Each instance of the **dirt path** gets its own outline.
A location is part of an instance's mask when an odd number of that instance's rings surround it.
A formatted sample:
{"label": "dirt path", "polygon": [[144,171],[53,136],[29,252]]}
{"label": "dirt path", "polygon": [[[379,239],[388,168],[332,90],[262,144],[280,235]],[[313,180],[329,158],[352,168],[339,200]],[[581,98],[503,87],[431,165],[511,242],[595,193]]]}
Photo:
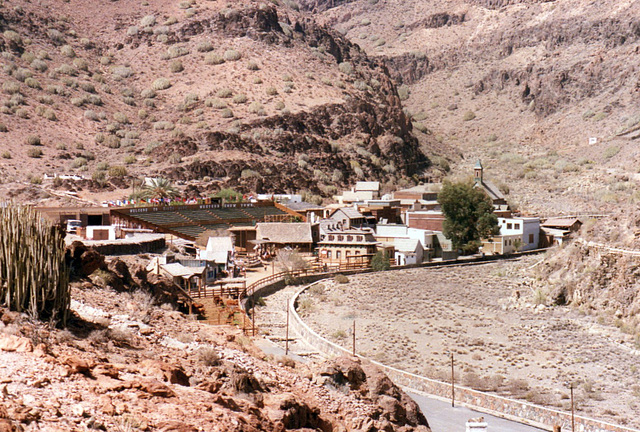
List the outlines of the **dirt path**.
{"label": "dirt path", "polygon": [[[640,374],[638,370],[640,358],[632,339],[615,328],[598,324],[595,318],[566,307],[546,307],[535,304],[543,299],[529,288],[528,270],[540,257],[530,257],[518,262],[493,263],[479,266],[435,269],[415,269],[349,277],[349,283],[339,284],[332,280],[304,295],[299,304],[300,314],[312,328],[328,339],[350,348],[352,323],[356,320],[359,353],[387,364],[434,378],[448,379],[449,352],[453,352],[459,381],[470,387],[491,391],[566,410],[570,408],[567,382],[577,382],[577,413],[635,427],[640,426]],[[290,287],[266,299],[268,305],[260,311],[263,317],[284,323],[285,300],[297,289]],[[269,330],[274,336],[280,331],[272,326]]]}

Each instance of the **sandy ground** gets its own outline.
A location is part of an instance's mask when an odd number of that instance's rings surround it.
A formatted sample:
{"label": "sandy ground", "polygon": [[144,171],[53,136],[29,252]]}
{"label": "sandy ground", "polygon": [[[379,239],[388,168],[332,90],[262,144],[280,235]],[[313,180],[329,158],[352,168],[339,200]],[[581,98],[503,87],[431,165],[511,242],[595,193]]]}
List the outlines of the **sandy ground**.
{"label": "sandy ground", "polygon": [[[351,349],[351,327],[356,320],[357,351],[361,354],[390,365],[434,378],[449,379],[450,352],[454,352],[457,380],[470,387],[494,392],[565,410],[570,409],[568,384],[574,382],[578,414],[636,427],[640,426],[639,352],[631,339],[616,328],[599,324],[596,318],[567,307],[546,307],[535,304],[535,294],[529,287],[530,268],[542,257],[530,257],[520,261],[451,268],[406,270],[350,277],[349,283],[341,284],[331,280],[313,289],[300,300],[299,311],[304,320],[324,337]],[[285,302],[298,288],[290,287],[266,299],[267,306],[258,309],[263,331],[277,341],[284,337]],[[293,342],[292,346],[299,351],[310,350]]]}

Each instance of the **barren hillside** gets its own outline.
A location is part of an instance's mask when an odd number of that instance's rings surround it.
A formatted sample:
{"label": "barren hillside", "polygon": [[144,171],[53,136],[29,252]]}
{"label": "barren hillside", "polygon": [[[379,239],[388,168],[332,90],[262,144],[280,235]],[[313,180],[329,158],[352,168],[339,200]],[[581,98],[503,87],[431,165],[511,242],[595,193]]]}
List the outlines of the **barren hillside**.
{"label": "barren hillside", "polygon": [[[400,87],[400,94],[415,124],[451,150],[448,161],[467,171],[476,158],[481,156],[490,174],[507,184],[523,208],[550,213],[605,210],[637,199],[635,191],[638,156],[635,144],[640,116],[637,100],[640,39],[640,4],[632,1],[562,1],[444,0],[408,2],[392,0],[358,0],[353,2],[303,1],[302,5],[320,21],[331,25],[365,50],[371,57],[385,60]],[[464,158],[459,158],[454,150],[460,150]]]}
{"label": "barren hillside", "polygon": [[110,2],[7,2],[0,8],[2,104],[0,118],[2,153],[0,168],[6,183],[30,181],[37,185],[45,174],[79,174],[90,180],[55,186],[97,193],[130,186],[132,177],[162,174],[178,180],[194,182],[194,193],[216,190],[224,186],[259,192],[305,189],[324,196],[359,179],[377,179],[390,183],[422,173],[429,164],[412,132],[412,124],[405,115],[396,89],[383,61],[370,59],[362,50],[331,29],[316,24],[312,19],[285,5],[240,0],[228,5],[211,1],[141,2],[125,0]]}

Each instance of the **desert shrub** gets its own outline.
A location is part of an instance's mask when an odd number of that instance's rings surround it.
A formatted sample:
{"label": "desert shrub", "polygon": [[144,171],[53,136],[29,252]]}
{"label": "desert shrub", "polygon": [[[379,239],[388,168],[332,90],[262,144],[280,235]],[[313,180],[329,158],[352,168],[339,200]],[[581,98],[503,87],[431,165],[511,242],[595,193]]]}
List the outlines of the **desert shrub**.
{"label": "desert shrub", "polygon": [[104,171],[108,170],[109,166],[109,164],[108,163],[103,161],[104,162],[99,162],[96,166],[96,170],[100,171]]}
{"label": "desert shrub", "polygon": [[227,103],[225,101],[218,99],[214,99],[210,98],[205,101],[205,106],[214,108],[215,109],[223,109],[227,107]]}
{"label": "desert shrub", "polygon": [[120,138],[114,135],[107,135],[105,138],[103,143],[106,147],[114,149],[120,148],[121,144]]}
{"label": "desert shrub", "polygon": [[33,146],[38,146],[42,145],[41,140],[41,138],[37,135],[28,135],[26,139],[26,144]]}
{"label": "desert shrub", "polygon": [[156,21],[156,17],[153,15],[147,15],[141,19],[140,24],[141,27],[149,27],[155,25]]}
{"label": "desert shrub", "polygon": [[0,123],[0,133],[8,132],[8,128],[7,127],[4,123]]}
{"label": "desert shrub", "polygon": [[4,151],[2,154],[2,158],[7,159],[11,159],[11,157],[12,157],[10,152],[8,151]]}
{"label": "desert shrub", "polygon": [[29,113],[29,111],[23,108],[19,108],[21,109],[16,110],[16,115],[21,118],[26,119],[30,118]]}
{"label": "desert shrub", "polygon": [[282,101],[278,101],[275,106],[276,110],[282,111],[281,110],[285,109],[285,103]]}
{"label": "desert shrub", "polygon": [[605,159],[610,159],[617,155],[620,151],[620,146],[614,145],[615,146],[608,147],[605,151],[603,155]]}
{"label": "desert shrub", "polygon": [[247,69],[252,71],[256,71],[260,69],[258,65],[255,61],[249,61],[247,64]]}
{"label": "desert shrub", "polygon": [[31,63],[31,67],[40,72],[45,72],[48,68],[48,66],[46,62],[42,60],[38,59],[34,59]]}
{"label": "desert shrub", "polygon": [[39,148],[31,147],[27,152],[28,157],[35,158],[40,158],[43,154],[42,150]]}
{"label": "desert shrub", "polygon": [[184,69],[182,62],[179,60],[173,60],[170,64],[170,71],[173,73],[178,73],[183,71]]}
{"label": "desert shrub", "polygon": [[254,77],[252,82],[254,83],[252,84],[262,84],[263,82],[263,80],[259,77]]}
{"label": "desert shrub", "polygon": [[64,34],[59,31],[60,30],[52,29],[48,29],[47,32],[47,36],[54,42],[59,44],[64,43],[65,39]]}
{"label": "desert shrub", "polygon": [[274,96],[278,94],[278,90],[274,87],[268,87],[266,90],[267,95]]}
{"label": "desert shrub", "polygon": [[404,85],[401,85],[398,89],[398,94],[400,99],[403,100],[403,101],[408,99],[410,94],[410,92],[408,86]]}
{"label": "desert shrub", "polygon": [[25,81],[33,76],[32,72],[30,70],[23,68],[17,68],[17,69],[13,71],[12,76],[13,74],[13,77],[22,82],[26,82]]}
{"label": "desert shrub", "polygon": [[82,167],[82,166],[86,166],[88,162],[86,158],[82,157],[77,157],[72,163],[72,168],[76,169]]}
{"label": "desert shrub", "polygon": [[139,29],[138,26],[130,26],[129,28],[128,26],[127,33],[126,31],[127,36],[135,36],[139,33]]}
{"label": "desert shrub", "polygon": [[260,178],[261,176],[259,172],[249,169],[243,169],[241,173],[241,178],[246,178],[244,179],[251,178]]}
{"label": "desert shrub", "polygon": [[169,47],[167,51],[167,56],[169,59],[173,59],[179,57],[189,54],[189,50],[186,47],[178,45],[174,45],[170,47]]}
{"label": "desert shrub", "polygon": [[172,84],[170,80],[166,78],[158,78],[153,82],[152,86],[154,90],[164,90],[170,88]]}
{"label": "desert shrub", "polygon": [[196,49],[197,49],[198,52],[208,52],[213,51],[214,48],[211,42],[207,41],[203,41],[198,44]]}
{"label": "desert shrub", "polygon": [[5,81],[2,85],[3,92],[10,95],[16,94],[20,92],[21,88],[19,84],[15,82],[9,81]]}
{"label": "desert shrub", "polygon": [[154,89],[150,88],[149,89],[145,89],[141,91],[141,97],[147,99],[152,99],[156,97],[157,95],[156,91]]}
{"label": "desert shrub", "polygon": [[136,157],[133,155],[129,155],[124,158],[124,163],[129,165],[132,164],[136,163],[137,161]]}
{"label": "desert shrub", "polygon": [[128,173],[126,167],[122,166],[113,166],[108,169],[108,173],[110,177],[123,177],[127,175]]}
{"label": "desert shrub", "polygon": [[90,93],[96,93],[96,91],[95,87],[92,83],[88,82],[81,82],[80,81],[79,86],[83,91]]}
{"label": "desert shrub", "polygon": [[158,121],[153,124],[153,129],[156,130],[172,130],[176,127],[175,126],[172,122],[168,121]]}
{"label": "desert shrub", "polygon": [[476,114],[472,111],[468,110],[470,111],[466,111],[463,116],[463,121],[470,121],[476,118]]}
{"label": "desert shrub", "polygon": [[129,122],[128,116],[124,113],[120,112],[117,112],[113,114],[113,119],[118,122],[124,124],[128,124]]}
{"label": "desert shrub", "polygon": [[222,118],[230,118],[234,117],[234,115],[231,109],[227,108],[226,108],[222,110],[220,114]]}
{"label": "desert shrub", "polygon": [[200,362],[206,366],[216,366],[220,363],[220,359],[218,354],[214,347],[202,347],[198,352],[198,358]]}
{"label": "desert shrub", "polygon": [[286,93],[290,93],[292,92],[294,87],[292,83],[288,83],[283,87],[283,91]]}
{"label": "desert shrub", "polygon": [[3,34],[4,38],[18,45],[22,45],[23,43],[22,37],[16,32],[12,30],[7,30],[3,32]]}
{"label": "desert shrub", "polygon": [[237,104],[242,104],[246,103],[248,99],[246,95],[244,94],[238,94],[233,97],[233,102]]}
{"label": "desert shrub", "polygon": [[73,64],[78,70],[87,71],[88,71],[88,63],[86,60],[79,58],[77,58],[73,60]]}
{"label": "desert shrub", "polygon": [[128,78],[134,74],[133,70],[131,67],[123,66],[116,66],[111,69],[112,76],[113,74],[114,79],[123,79]]}
{"label": "desert shrub", "polygon": [[240,59],[242,54],[238,51],[233,49],[229,49],[224,52],[224,60],[227,61],[236,61]]}
{"label": "desert shrub", "polygon": [[266,113],[262,105],[258,102],[252,102],[249,106],[249,111],[252,113],[262,116],[266,115]]}
{"label": "desert shrub", "polygon": [[215,53],[209,53],[205,55],[205,63],[209,65],[217,65],[221,64],[225,62],[224,58]]}
{"label": "desert shrub", "polygon": [[353,65],[349,62],[343,62],[339,64],[339,70],[343,73],[349,75],[353,73]]}
{"label": "desert shrub", "polygon": [[338,275],[335,275],[334,279],[337,283],[344,284],[349,283],[349,279],[347,276],[340,274],[336,274]]}
{"label": "desert shrub", "polygon": [[60,49],[61,54],[65,56],[70,58],[74,58],[76,55],[75,51],[73,49],[70,45],[63,45]]}
{"label": "desert shrub", "polygon": [[227,88],[225,88],[218,90],[218,92],[216,94],[217,97],[222,98],[230,98],[233,96],[233,92],[231,89]]}

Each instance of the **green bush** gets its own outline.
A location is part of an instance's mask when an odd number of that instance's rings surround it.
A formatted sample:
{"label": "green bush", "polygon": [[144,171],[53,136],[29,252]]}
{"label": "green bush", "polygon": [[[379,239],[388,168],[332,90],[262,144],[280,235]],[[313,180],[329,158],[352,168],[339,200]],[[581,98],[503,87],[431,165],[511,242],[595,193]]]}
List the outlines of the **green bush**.
{"label": "green bush", "polygon": [[372,259],[371,266],[374,271],[387,271],[390,267],[390,260],[388,255],[386,251],[382,251],[378,250]]}
{"label": "green bush", "polygon": [[116,177],[120,178],[128,175],[127,169],[123,166],[113,166],[108,169],[108,173],[110,177]]}

